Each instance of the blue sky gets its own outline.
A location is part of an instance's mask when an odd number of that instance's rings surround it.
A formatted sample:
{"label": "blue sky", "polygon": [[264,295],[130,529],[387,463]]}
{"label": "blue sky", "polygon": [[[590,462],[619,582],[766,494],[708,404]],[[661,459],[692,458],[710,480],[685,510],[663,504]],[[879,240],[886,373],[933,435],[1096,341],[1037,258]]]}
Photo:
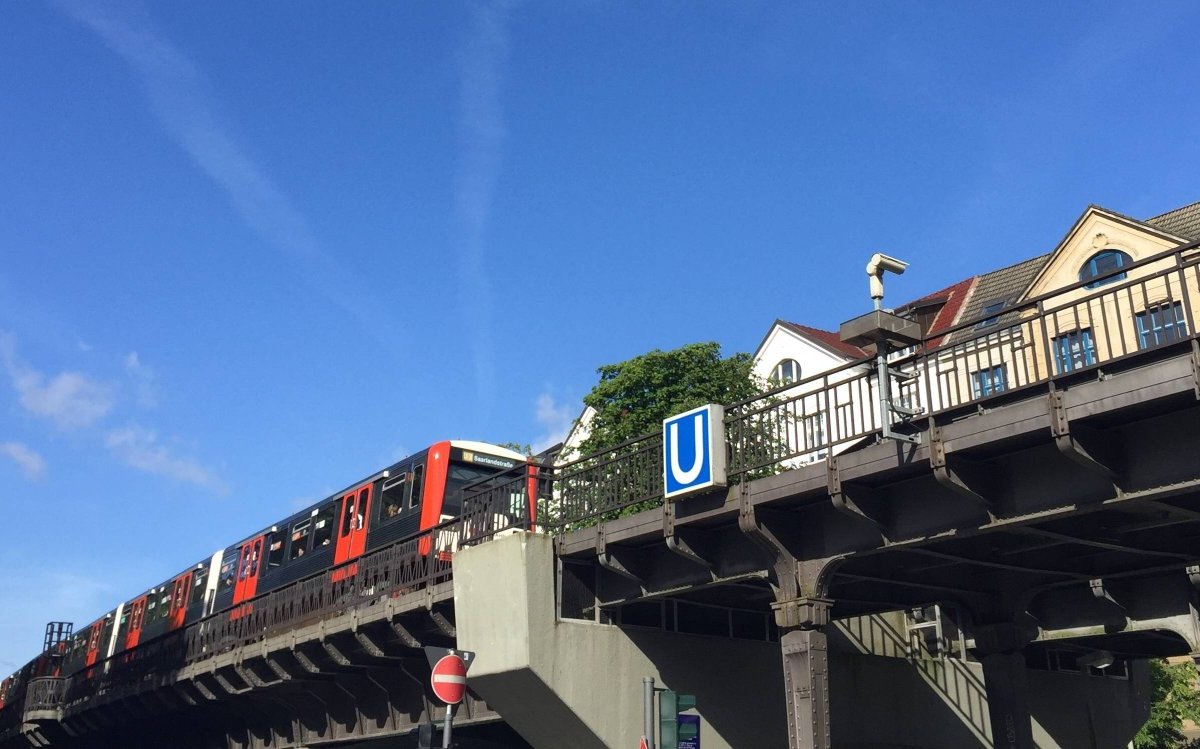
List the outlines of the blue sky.
{"label": "blue sky", "polygon": [[518,3],[6,3],[0,29],[0,493],[8,529],[0,555],[0,671],[9,672],[37,652],[46,620],[65,619],[78,625],[255,529],[434,441],[451,437],[546,444],[564,432],[601,364],[692,341],[718,340],[728,352],[752,350],[777,316],[831,329],[869,306],[862,265],[879,250],[912,263],[888,288],[892,304],[1051,249],[1089,202],[1143,218],[1198,200],[1197,61],[1191,49],[1200,9],[1195,3],[1013,3],[533,2]]}

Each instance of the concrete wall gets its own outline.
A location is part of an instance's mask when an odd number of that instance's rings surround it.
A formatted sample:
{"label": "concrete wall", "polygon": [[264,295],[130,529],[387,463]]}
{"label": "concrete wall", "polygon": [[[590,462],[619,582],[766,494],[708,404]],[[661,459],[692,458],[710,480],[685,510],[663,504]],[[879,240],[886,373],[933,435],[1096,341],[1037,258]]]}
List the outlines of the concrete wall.
{"label": "concrete wall", "polygon": [[517,534],[461,551],[455,556],[455,601],[459,647],[478,653],[468,678],[471,688],[504,716],[507,722],[535,747],[582,749],[637,746],[643,730],[642,677],[653,676],[659,685],[696,695],[700,708],[702,745],[707,749],[787,746],[782,696],[782,668],[777,644],[708,638],[651,631],[628,631],[611,626],[572,621],[556,621],[554,599],[554,560],[551,539],[537,534]]}

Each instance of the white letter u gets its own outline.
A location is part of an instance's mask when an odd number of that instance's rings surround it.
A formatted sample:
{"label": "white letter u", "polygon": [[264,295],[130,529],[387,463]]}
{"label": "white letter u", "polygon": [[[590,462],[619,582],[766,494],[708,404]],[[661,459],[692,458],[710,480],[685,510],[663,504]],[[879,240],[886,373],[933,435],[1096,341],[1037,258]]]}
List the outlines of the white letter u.
{"label": "white letter u", "polygon": [[685,486],[695,481],[703,468],[704,462],[704,435],[702,429],[702,416],[698,414],[694,420],[695,451],[693,464],[688,470],[684,471],[679,464],[679,426],[678,422],[670,424],[670,441],[671,445],[670,466],[672,474],[678,483]]}

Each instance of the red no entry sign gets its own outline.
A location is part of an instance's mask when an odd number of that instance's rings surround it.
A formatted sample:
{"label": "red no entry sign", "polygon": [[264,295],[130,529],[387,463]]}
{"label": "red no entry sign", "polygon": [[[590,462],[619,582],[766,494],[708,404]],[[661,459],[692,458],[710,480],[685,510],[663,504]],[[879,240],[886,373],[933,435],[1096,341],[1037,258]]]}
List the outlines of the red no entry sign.
{"label": "red no entry sign", "polygon": [[431,679],[432,690],[437,698],[448,704],[456,704],[462,702],[466,691],[466,678],[467,666],[463,658],[453,653],[441,657],[432,668]]}

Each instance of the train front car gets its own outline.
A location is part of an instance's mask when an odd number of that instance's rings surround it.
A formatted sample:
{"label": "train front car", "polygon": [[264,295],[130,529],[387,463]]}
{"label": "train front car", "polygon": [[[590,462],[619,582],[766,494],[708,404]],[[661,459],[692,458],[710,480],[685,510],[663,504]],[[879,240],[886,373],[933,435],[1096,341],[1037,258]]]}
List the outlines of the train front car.
{"label": "train front car", "polygon": [[[508,471],[523,472],[527,459],[519,453],[487,443],[467,441],[444,441],[409,456],[378,473],[361,480],[311,506],[249,536],[224,550],[219,560],[213,611],[227,611],[234,620],[254,610],[252,599],[295,582],[332,570],[330,581],[335,584],[357,574],[357,560],[365,553],[412,538],[460,514],[465,486]],[[429,541],[421,551],[427,553]]]}
{"label": "train front car", "polygon": [[[380,496],[375,512],[371,513],[366,549],[374,550],[429,530],[462,514],[464,493],[486,479],[510,472],[519,477],[528,461],[524,455],[509,449],[482,442],[454,440],[439,443],[390,467],[385,478],[380,483]],[[428,553],[431,540],[422,539],[419,552]]]}

